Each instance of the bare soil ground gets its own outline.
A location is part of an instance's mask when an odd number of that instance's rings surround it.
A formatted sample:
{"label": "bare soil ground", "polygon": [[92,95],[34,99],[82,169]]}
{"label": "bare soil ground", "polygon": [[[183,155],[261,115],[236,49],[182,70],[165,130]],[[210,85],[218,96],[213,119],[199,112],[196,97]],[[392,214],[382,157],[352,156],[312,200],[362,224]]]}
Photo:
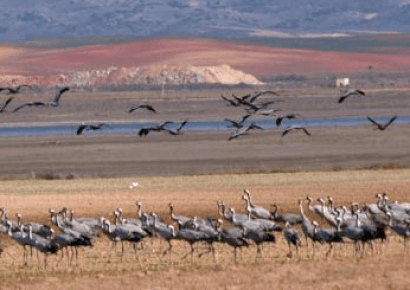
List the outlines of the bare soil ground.
{"label": "bare soil ground", "polygon": [[[154,132],[145,137],[140,137],[136,134],[102,135],[85,133],[80,136],[70,136],[14,137],[1,138],[0,178],[27,177],[47,174],[64,176],[71,173],[78,176],[118,176],[151,175],[208,174],[216,173],[265,172],[372,167],[382,164],[389,166],[390,163],[409,165],[408,137],[410,128],[408,124],[394,124],[386,131],[376,131],[370,122],[366,125],[350,127],[310,128],[312,136],[308,137],[300,132],[293,132],[281,139],[282,128],[258,131],[231,141],[227,141],[231,131],[187,131],[182,136],[172,136],[163,132]],[[6,112],[1,115],[4,127],[37,124],[119,122],[157,123],[165,121],[211,121],[221,121],[225,118],[239,119],[246,113],[241,109],[229,107],[220,99],[220,95],[234,93],[241,96],[252,91],[247,90],[227,91],[169,91],[163,98],[158,92],[96,93],[67,93],[62,99],[58,108],[25,108],[15,113]],[[346,116],[400,116],[407,116],[410,108],[410,99],[407,91],[369,90],[364,98],[354,97],[341,104],[337,103],[339,93],[336,89],[279,91],[280,96],[273,98],[279,102],[274,107],[283,110],[277,114],[298,113],[301,121],[305,118],[334,118]],[[155,114],[145,111],[137,111],[131,115],[126,112],[132,105],[145,102],[153,105],[159,113]],[[22,103],[37,98],[32,95],[19,95],[10,105],[10,110]],[[258,116],[248,119],[258,121],[274,118]]]}
{"label": "bare soil ground", "polygon": [[[85,289],[89,288],[114,289],[263,289],[270,286],[279,289],[343,289],[353,287],[364,289],[406,289],[408,284],[406,273],[410,270],[409,255],[403,253],[402,239],[390,234],[387,245],[376,245],[373,255],[369,249],[363,258],[353,258],[351,245],[336,246],[333,254],[329,258],[324,255],[327,248],[324,244],[313,258],[304,246],[299,257],[286,257],[288,249],[281,234],[277,233],[277,244],[264,247],[264,258],[255,261],[256,250],[253,246],[243,251],[243,256],[238,263],[234,264],[232,250],[223,245],[216,245],[218,257],[215,263],[209,254],[199,258],[196,253],[193,266],[183,257],[188,249],[183,242],[175,242],[171,264],[161,254],[166,244],[157,240],[144,242],[144,248],[136,253],[127,246],[124,259],[121,264],[119,248],[114,254],[109,242],[103,237],[97,239],[95,247],[80,252],[78,266],[70,265],[65,258],[57,268],[58,257],[50,257],[45,270],[41,253],[39,270],[35,253],[28,267],[22,266],[22,248],[4,236],[0,237],[5,244],[5,252],[0,259],[0,289]],[[186,177],[145,177],[102,179],[0,181],[0,205],[8,208],[11,218],[17,212],[21,212],[25,221],[49,222],[48,208],[60,209],[64,206],[72,207],[76,216],[108,217],[112,220],[111,210],[121,206],[126,217],[135,215],[135,199],[142,199],[144,212],[155,212],[169,222],[168,202],[173,201],[177,214],[217,217],[216,200],[222,199],[239,211],[243,211],[242,189],[246,187],[251,190],[255,203],[267,207],[272,203],[279,203],[281,212],[297,212],[297,199],[305,198],[308,193],[314,197],[331,195],[337,205],[349,205],[353,200],[362,203],[375,201],[374,194],[386,190],[392,199],[409,201],[410,170],[367,170],[355,171],[267,174],[194,176]],[[140,187],[134,190],[127,188],[133,179],[139,181]],[[314,215],[309,214],[309,218],[318,219]],[[199,251],[206,251],[201,245]]]}

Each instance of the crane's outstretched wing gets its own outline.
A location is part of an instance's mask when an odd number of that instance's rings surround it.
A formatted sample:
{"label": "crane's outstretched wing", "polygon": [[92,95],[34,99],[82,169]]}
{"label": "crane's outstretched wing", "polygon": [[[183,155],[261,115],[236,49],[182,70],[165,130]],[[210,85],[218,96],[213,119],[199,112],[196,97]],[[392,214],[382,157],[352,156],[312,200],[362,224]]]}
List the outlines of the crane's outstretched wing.
{"label": "crane's outstretched wing", "polygon": [[81,124],[83,125],[80,125],[77,129],[76,135],[81,135],[84,130],[89,126],[87,125]]}
{"label": "crane's outstretched wing", "polygon": [[289,133],[290,131],[295,130],[303,130],[306,135],[311,136],[310,132],[304,127],[289,127],[291,128],[287,128],[282,134],[282,137]]}
{"label": "crane's outstretched wing", "polygon": [[338,103],[342,103],[349,95],[345,96],[341,96],[338,101]]}
{"label": "crane's outstretched wing", "polygon": [[60,99],[62,94],[67,91],[71,89],[69,87],[65,87],[56,91],[56,95],[54,101],[55,104],[58,105]]}
{"label": "crane's outstretched wing", "polygon": [[15,97],[12,97],[8,98],[4,104],[0,109],[0,113],[3,113],[5,109],[8,105],[13,99]]}
{"label": "crane's outstretched wing", "polygon": [[13,112],[15,112],[21,109],[26,106],[30,106],[28,107],[35,106],[48,106],[48,104],[43,102],[39,102],[38,101],[34,102],[31,102],[25,103],[22,105],[14,109]]}
{"label": "crane's outstretched wing", "polygon": [[385,127],[387,127],[391,124],[396,120],[398,116],[393,116],[388,123],[385,124]]}
{"label": "crane's outstretched wing", "polygon": [[252,103],[259,97],[266,94],[279,95],[276,92],[272,91],[260,91],[262,92],[257,92],[250,100],[249,102]]}
{"label": "crane's outstretched wing", "polygon": [[141,107],[148,109],[148,110],[153,112],[156,113],[158,112],[150,105],[142,105]]}
{"label": "crane's outstretched wing", "polygon": [[179,132],[188,122],[188,120],[186,120],[182,122],[180,126],[177,130]]}
{"label": "crane's outstretched wing", "polygon": [[370,117],[368,116],[367,116],[367,119],[374,124],[379,127],[382,126]]}

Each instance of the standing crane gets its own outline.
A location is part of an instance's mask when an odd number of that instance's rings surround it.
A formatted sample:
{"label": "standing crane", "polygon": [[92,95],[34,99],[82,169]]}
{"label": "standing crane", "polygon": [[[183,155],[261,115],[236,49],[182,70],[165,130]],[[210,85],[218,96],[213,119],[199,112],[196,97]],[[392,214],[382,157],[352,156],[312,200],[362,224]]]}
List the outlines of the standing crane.
{"label": "standing crane", "polygon": [[285,229],[283,233],[284,237],[288,244],[289,248],[289,252],[288,256],[292,258],[291,244],[295,246],[297,256],[298,254],[298,248],[302,246],[302,242],[300,233],[295,229],[291,228],[291,226],[289,222],[286,222],[285,227]]}

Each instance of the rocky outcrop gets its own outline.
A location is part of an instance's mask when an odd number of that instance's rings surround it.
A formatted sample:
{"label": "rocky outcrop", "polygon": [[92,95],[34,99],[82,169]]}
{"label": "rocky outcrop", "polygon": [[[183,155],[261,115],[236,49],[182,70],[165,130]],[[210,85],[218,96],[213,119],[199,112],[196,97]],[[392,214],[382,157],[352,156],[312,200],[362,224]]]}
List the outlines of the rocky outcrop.
{"label": "rocky outcrop", "polygon": [[228,65],[210,66],[185,66],[185,67],[161,65],[152,66],[132,67],[125,67],[119,68],[114,66],[101,70],[77,71],[58,75],[48,76],[34,76],[30,77],[22,76],[0,76],[0,85],[13,86],[24,83],[41,87],[46,87],[60,85],[65,85],[79,87],[86,87],[104,85],[145,84],[151,84],[155,85],[170,84],[178,85],[183,84],[192,84],[205,83],[214,84],[216,83],[232,85],[241,83],[253,85],[258,85],[262,84],[256,77],[234,69]]}

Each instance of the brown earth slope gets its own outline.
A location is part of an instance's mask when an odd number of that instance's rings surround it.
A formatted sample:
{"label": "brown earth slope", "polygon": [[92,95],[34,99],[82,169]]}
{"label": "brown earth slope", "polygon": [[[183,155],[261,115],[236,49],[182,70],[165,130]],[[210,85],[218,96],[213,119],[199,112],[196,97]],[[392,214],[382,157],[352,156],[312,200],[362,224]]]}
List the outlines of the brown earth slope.
{"label": "brown earth slope", "polygon": [[378,54],[374,53],[355,53],[290,49],[244,44],[239,44],[213,40],[183,39],[154,39],[107,45],[99,45],[62,49],[42,49],[1,47],[0,52],[0,75],[2,79],[1,83],[10,82],[19,76],[34,77],[30,81],[45,84],[49,83],[53,84],[64,81],[64,76],[75,71],[85,71],[106,70],[114,66],[119,70],[123,69],[128,72],[130,68],[143,67],[161,71],[164,65],[185,68],[190,65],[201,66],[213,66],[226,64],[235,69],[258,76],[280,74],[303,73],[342,72],[356,72],[367,71],[370,65],[377,71],[407,71],[410,67],[410,54],[402,52]]}

